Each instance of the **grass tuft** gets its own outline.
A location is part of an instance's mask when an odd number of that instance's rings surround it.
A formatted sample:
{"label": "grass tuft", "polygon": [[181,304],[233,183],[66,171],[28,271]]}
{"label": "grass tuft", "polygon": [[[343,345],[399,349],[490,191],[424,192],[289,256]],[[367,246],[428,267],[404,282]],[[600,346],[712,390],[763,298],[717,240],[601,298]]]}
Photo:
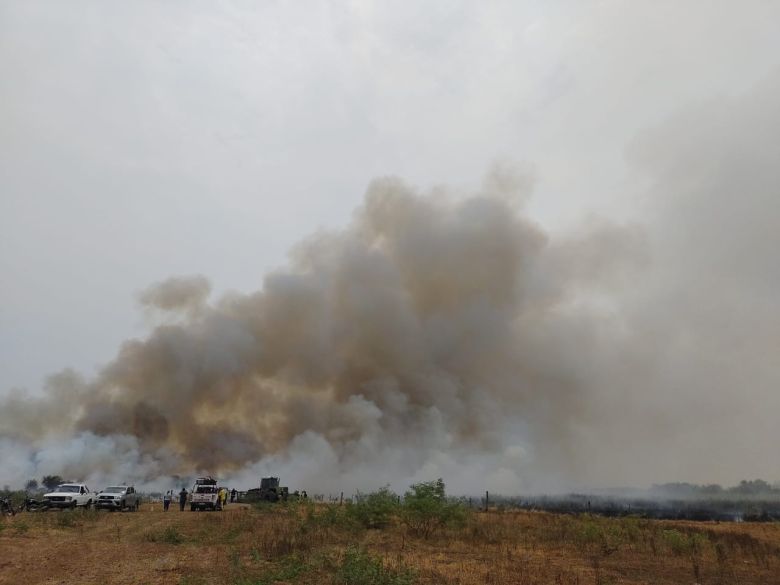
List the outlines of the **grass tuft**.
{"label": "grass tuft", "polygon": [[360,548],[350,546],[345,552],[337,573],[337,583],[345,585],[413,585],[416,581],[416,573],[403,565],[397,568],[386,567],[381,559]]}
{"label": "grass tuft", "polygon": [[186,539],[176,527],[173,526],[169,526],[164,529],[159,531],[152,531],[144,533],[144,539],[148,542],[176,545],[184,543]]}

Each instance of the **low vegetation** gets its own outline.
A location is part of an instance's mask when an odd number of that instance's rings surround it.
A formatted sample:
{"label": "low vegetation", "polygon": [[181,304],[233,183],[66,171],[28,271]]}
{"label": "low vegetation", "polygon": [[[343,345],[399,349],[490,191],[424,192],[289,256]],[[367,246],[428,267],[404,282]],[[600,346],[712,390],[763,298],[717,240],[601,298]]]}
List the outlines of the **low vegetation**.
{"label": "low vegetation", "polygon": [[[304,501],[254,507],[229,505],[225,512],[163,512],[160,505],[146,503],[138,514],[82,510],[24,513],[0,521],[0,544],[6,559],[0,566],[0,583],[48,583],[68,575],[68,583],[129,582],[180,585],[251,585],[312,584],[322,585],[535,584],[585,585],[628,584],[780,584],[780,525],[776,523],[702,523],[650,520],[634,517],[607,518],[588,514],[553,514],[520,510],[477,511],[447,496],[443,481],[415,483],[401,498],[387,487],[358,497],[343,505]],[[61,550],[78,551],[64,556]]]}

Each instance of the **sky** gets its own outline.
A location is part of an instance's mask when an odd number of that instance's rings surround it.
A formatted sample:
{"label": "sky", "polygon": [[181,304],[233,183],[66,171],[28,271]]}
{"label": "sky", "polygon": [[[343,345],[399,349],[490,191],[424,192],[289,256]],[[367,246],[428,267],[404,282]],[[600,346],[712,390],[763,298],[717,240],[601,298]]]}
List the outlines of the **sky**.
{"label": "sky", "polygon": [[[695,333],[714,342],[703,361],[742,346],[750,356],[727,370],[744,383],[742,368],[754,367],[765,405],[774,403],[776,333],[761,328],[777,308],[778,277],[768,249],[776,242],[776,176],[737,165],[741,155],[765,169],[779,162],[776,139],[764,131],[777,123],[775,100],[780,68],[780,5],[770,1],[713,1],[323,2],[61,2],[0,0],[0,390],[39,394],[47,376],[69,367],[90,378],[114,359],[123,340],[147,336],[152,318],[138,300],[143,290],[172,276],[205,274],[214,299],[229,291],[248,293],[262,288],[266,273],[287,265],[297,243],[315,234],[344,229],[354,219],[372,179],[394,175],[422,192],[443,185],[457,194],[475,191],[495,164],[519,168],[532,186],[525,213],[551,236],[572,233],[584,221],[643,225],[652,262],[665,270],[620,302],[625,320],[662,311],[659,298],[701,314]],[[693,292],[715,287],[723,307],[762,307],[746,315],[767,354],[758,354],[729,335],[704,335],[713,322]],[[729,402],[720,404],[746,425],[769,426],[755,408],[744,414]],[[689,221],[712,203],[728,213],[701,224]],[[739,204],[741,189],[758,180],[756,206]],[[691,472],[694,478],[737,479],[734,470]],[[668,283],[689,283],[692,269],[707,275],[677,290]],[[611,306],[610,294],[600,291],[592,302]],[[662,466],[659,474],[671,480],[681,470]],[[738,238],[724,240],[736,217]],[[735,172],[719,174],[718,159]],[[727,291],[726,282],[749,283]],[[716,331],[736,331],[728,322]],[[752,452],[749,444],[733,458]]]}

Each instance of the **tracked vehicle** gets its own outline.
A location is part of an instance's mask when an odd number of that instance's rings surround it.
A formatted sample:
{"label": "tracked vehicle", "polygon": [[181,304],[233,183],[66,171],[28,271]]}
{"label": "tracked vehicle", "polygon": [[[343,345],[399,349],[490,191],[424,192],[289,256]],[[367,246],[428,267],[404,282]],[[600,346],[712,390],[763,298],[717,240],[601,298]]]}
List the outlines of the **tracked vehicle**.
{"label": "tracked vehicle", "polygon": [[289,489],[285,486],[280,486],[280,479],[277,477],[266,477],[261,479],[260,487],[251,489],[246,492],[246,501],[257,501],[276,502],[280,500],[287,501],[289,494]]}

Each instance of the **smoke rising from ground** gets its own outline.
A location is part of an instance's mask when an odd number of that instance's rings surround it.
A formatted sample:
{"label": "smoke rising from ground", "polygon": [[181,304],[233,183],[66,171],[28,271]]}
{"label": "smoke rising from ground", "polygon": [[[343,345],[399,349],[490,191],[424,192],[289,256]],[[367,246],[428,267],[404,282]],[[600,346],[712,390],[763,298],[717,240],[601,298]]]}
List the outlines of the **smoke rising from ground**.
{"label": "smoke rising from ground", "polygon": [[[252,294],[232,294],[209,304],[209,283],[202,277],[177,277],[149,288],[140,295],[141,304],[177,317],[155,328],[147,339],[126,341],[115,360],[88,382],[68,373],[51,378],[46,394],[33,404],[18,395],[3,408],[3,434],[11,440],[37,442],[76,435],[86,446],[110,440],[109,452],[136,451],[146,473],[233,472],[305,442],[326,449],[336,468],[347,470],[375,461],[376,454],[397,450],[396,463],[411,470],[424,465],[432,452],[484,453],[502,449],[513,416],[527,428],[515,430],[519,442],[542,434],[554,450],[565,446],[566,423],[582,398],[576,383],[546,353],[550,335],[577,334],[579,320],[560,312],[578,288],[597,290],[617,266],[635,261],[631,254],[599,252],[605,246],[633,252],[637,244],[635,233],[613,226],[589,228],[573,238],[554,241],[516,208],[531,183],[499,167],[485,180],[485,191],[459,199],[439,190],[423,196],[395,178],[379,179],[370,186],[364,201],[347,230],[314,235],[294,249],[289,267],[266,276],[262,290]],[[70,474],[82,474],[87,470],[77,467]]]}
{"label": "smoke rising from ground", "polygon": [[52,377],[40,398],[13,392],[0,407],[0,453],[8,474],[18,481],[45,473],[152,484],[165,477],[207,472],[254,484],[259,474],[282,473],[290,484],[326,491],[444,476],[457,491],[515,491],[521,488],[661,482],[667,480],[730,481],[772,470],[777,433],[780,271],[775,257],[780,245],[778,196],[780,84],[775,76],[745,96],[702,104],[637,137],[628,154],[652,182],[641,227],[591,218],[566,233],[548,233],[524,213],[523,204],[534,183],[528,175],[502,167],[489,174],[482,191],[464,197],[439,188],[424,194],[393,177],[375,180],[345,230],[313,235],[292,250],[289,265],[266,276],[260,291],[212,299],[205,277],[176,277],[145,290],[138,299],[160,322],[145,339],[125,341],[115,359],[90,380],[68,371]]}

